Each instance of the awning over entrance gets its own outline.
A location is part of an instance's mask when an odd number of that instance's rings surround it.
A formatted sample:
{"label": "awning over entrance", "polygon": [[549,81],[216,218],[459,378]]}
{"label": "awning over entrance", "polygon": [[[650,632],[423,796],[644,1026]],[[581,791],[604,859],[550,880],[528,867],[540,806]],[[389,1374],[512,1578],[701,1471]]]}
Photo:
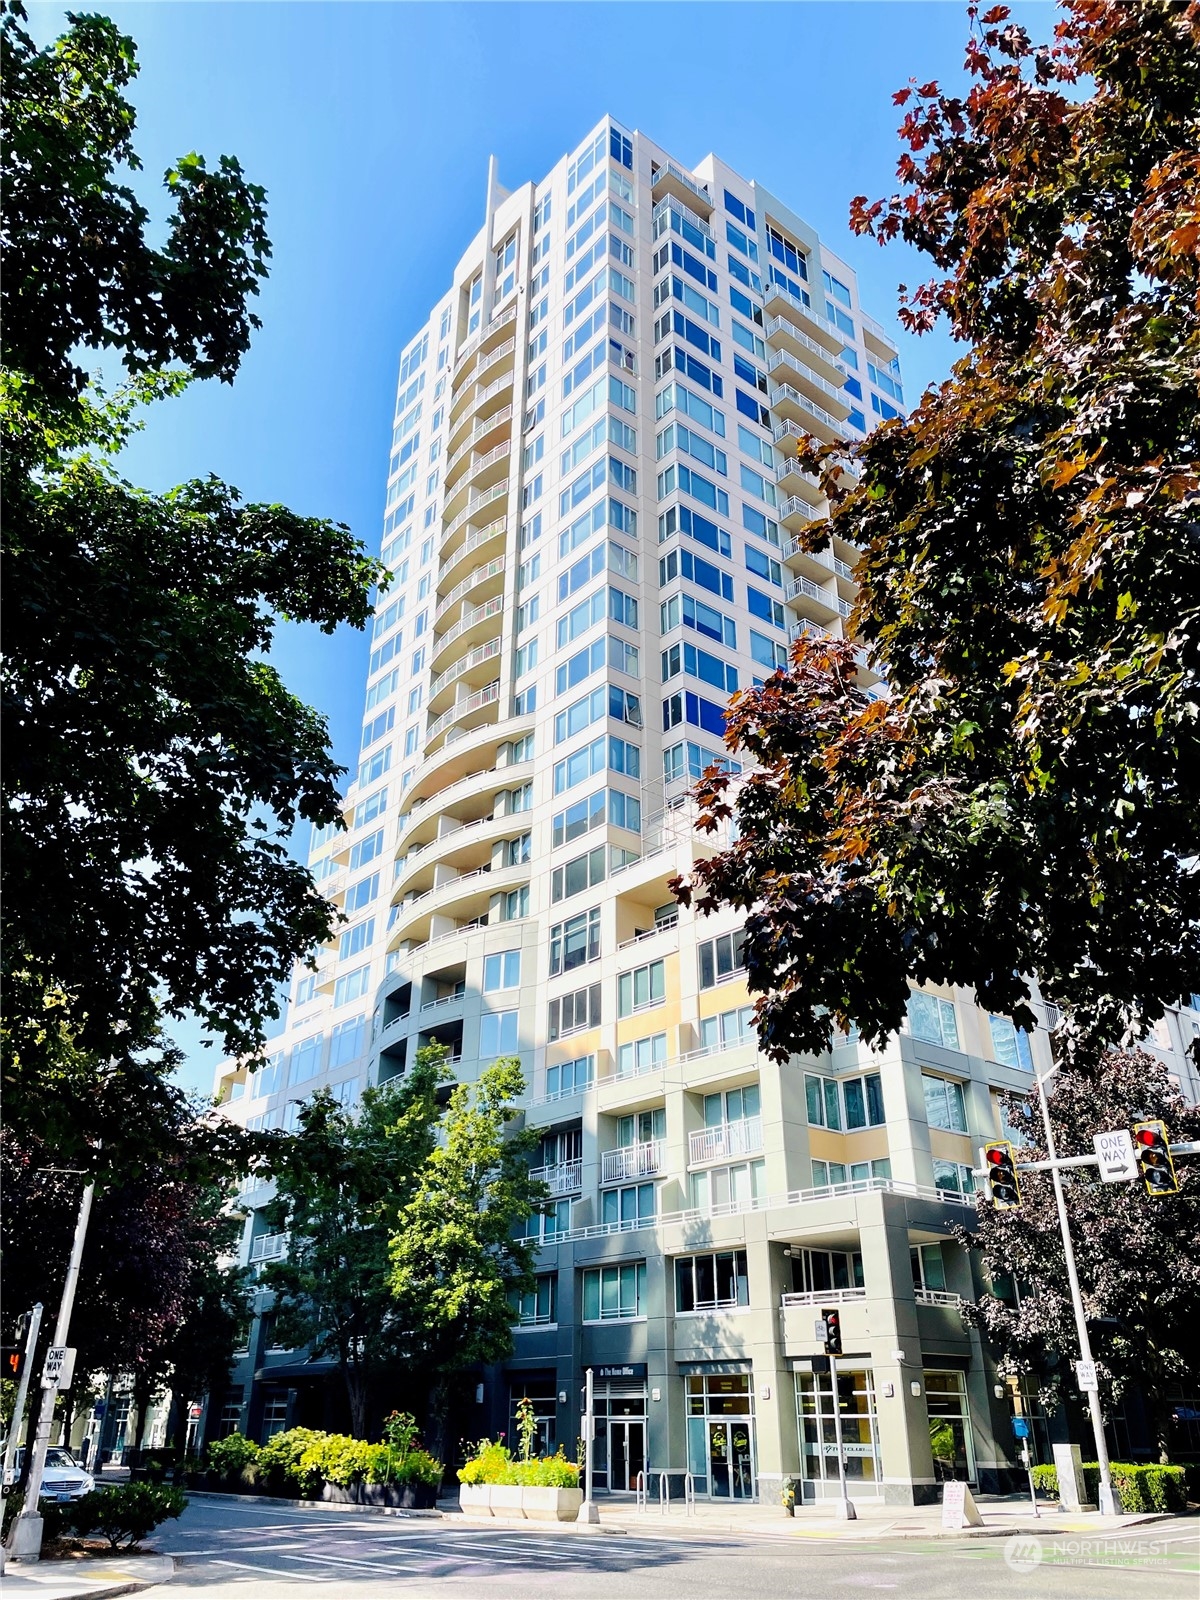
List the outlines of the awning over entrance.
{"label": "awning over entrance", "polygon": [[285,1382],[290,1384],[306,1379],[323,1379],[331,1375],[337,1370],[336,1363],[331,1359],[318,1359],[309,1361],[289,1362],[259,1368],[255,1371],[254,1378],[255,1382]]}

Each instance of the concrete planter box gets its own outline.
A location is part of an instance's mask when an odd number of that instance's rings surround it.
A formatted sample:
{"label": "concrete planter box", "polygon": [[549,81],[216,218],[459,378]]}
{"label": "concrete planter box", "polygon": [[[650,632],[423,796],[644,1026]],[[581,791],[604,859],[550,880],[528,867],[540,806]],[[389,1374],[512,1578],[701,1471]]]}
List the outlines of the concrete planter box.
{"label": "concrete planter box", "polygon": [[576,1520],[583,1496],[580,1488],[559,1488],[542,1486],[496,1485],[465,1485],[460,1486],[460,1505],[463,1512],[509,1519],[521,1519],[572,1522]]}
{"label": "concrete planter box", "polygon": [[325,1483],[322,1487],[320,1498],[327,1503],[378,1506],[400,1509],[433,1509],[436,1505],[438,1489],[422,1484],[396,1485],[368,1484],[357,1482],[347,1487]]}

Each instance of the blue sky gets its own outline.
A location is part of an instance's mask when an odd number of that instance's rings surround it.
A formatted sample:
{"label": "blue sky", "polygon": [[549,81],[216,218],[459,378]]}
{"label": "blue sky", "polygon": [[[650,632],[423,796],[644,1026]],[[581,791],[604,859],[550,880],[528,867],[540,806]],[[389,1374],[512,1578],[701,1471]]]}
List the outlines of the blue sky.
{"label": "blue sky", "polygon": [[[168,209],[157,179],[179,153],[232,154],[268,193],[274,266],[256,307],[264,323],[233,387],[205,384],[156,412],[127,455],[127,476],[154,489],[212,471],[257,498],[344,521],[377,549],[398,356],[482,220],[487,156],[496,152],[507,187],[541,176],[607,111],[692,165],[711,150],[788,201],[858,271],[863,302],[882,321],[893,323],[897,284],[928,275],[912,252],[853,239],[845,221],[852,196],[891,193],[898,148],[892,93],[911,77],[959,82],[968,21],[958,3],[602,4],[183,3],[102,6],[138,44],[142,71],[130,94],[138,110],[139,190],[157,217]],[[285,629],[274,658],[290,688],[327,714],[339,760],[353,761],[362,706],[366,640],[348,630],[329,640],[311,630]],[[908,398],[945,374],[955,352],[947,337],[900,340]],[[34,3],[30,26],[42,42],[61,31],[64,7]],[[1054,8],[1038,3],[1013,9],[1037,37],[1051,33]],[[210,1086],[214,1054],[205,1050],[187,1073],[197,1088]],[[751,68],[764,55],[775,64],[764,82]]]}

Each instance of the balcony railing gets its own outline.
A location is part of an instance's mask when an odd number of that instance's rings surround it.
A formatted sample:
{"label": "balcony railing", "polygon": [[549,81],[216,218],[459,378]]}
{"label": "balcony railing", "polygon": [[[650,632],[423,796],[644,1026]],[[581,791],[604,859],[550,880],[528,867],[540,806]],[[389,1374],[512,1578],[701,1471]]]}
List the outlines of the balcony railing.
{"label": "balcony railing", "polygon": [[[448,526],[443,529],[442,538],[443,543],[476,514],[480,507],[506,495],[509,487],[506,481],[472,496],[467,506]],[[448,560],[443,566],[450,565]]]}
{"label": "balcony railing", "polygon": [[[829,429],[835,431],[839,437],[844,438],[841,422],[791,385],[785,383],[770,386],[769,404],[772,409],[778,409],[783,402],[787,401],[797,406]],[[788,359],[780,353],[778,360],[782,361]]]}
{"label": "balcony railing", "polygon": [[445,632],[434,636],[432,649],[436,654],[466,631],[476,624],[501,613],[504,603],[504,598],[501,594],[468,611],[450,628]]}
{"label": "balcony railing", "polygon": [[628,1179],[636,1179],[656,1175],[662,1170],[664,1147],[663,1140],[650,1140],[603,1152],[601,1156],[601,1184],[609,1184]]}
{"label": "balcony railing", "polygon": [[[786,351],[774,351],[770,356],[768,362],[768,371],[774,372],[783,367],[789,369],[818,388],[823,393],[838,403],[845,403],[841,392],[797,357]],[[805,340],[816,348],[815,341]]]}
{"label": "balcony railing", "polygon": [[486,526],[471,533],[451,554],[439,567],[438,582],[457,564],[480,545],[504,532],[507,518],[502,516]]}
{"label": "balcony railing", "polygon": [[455,722],[470,713],[498,700],[500,691],[500,679],[469,696],[430,723],[426,735],[426,742],[431,740]]}
{"label": "balcony railing", "polygon": [[709,238],[713,237],[712,231],[707,221],[675,197],[668,195],[655,204],[652,219],[655,223],[660,216],[673,209],[685,218]]}
{"label": "balcony railing", "polygon": [[781,1306],[786,1309],[791,1307],[820,1306],[828,1304],[843,1304],[864,1301],[867,1297],[866,1288],[841,1288],[790,1293],[783,1294],[781,1298]]}
{"label": "balcony railing", "polygon": [[729,1157],[745,1156],[760,1153],[763,1147],[762,1117],[751,1117],[698,1130],[689,1135],[689,1160],[691,1164],[699,1164]]}
{"label": "balcony railing", "polygon": [[478,439],[512,417],[514,407],[510,404],[478,423],[464,442],[446,462],[446,476],[469,454]]}
{"label": "balcony railing", "polygon": [[678,927],[679,917],[676,912],[656,920],[652,927],[638,930],[634,935],[618,944],[617,949],[621,951],[655,937],[660,934],[674,930]]}
{"label": "balcony railing", "polygon": [[[781,336],[790,338],[826,362],[842,370],[841,364],[834,359],[828,349],[798,327],[788,318],[781,316],[767,319],[763,332],[768,341]],[[807,309],[797,303],[802,313],[806,315],[812,315]],[[838,393],[831,385],[825,384],[834,393]],[[793,297],[788,294],[787,299],[792,302]],[[826,380],[821,380],[824,385]]]}
{"label": "balcony railing", "polygon": [[472,588],[489,578],[503,571],[505,566],[505,557],[501,555],[488,562],[477,567],[461,581],[439,601],[435,610],[435,620],[439,619],[453,604]]}
{"label": "balcony railing", "polygon": [[576,1194],[582,1190],[582,1161],[577,1159],[536,1168],[530,1170],[530,1177],[546,1184],[551,1196],[558,1197]]}
{"label": "balcony railing", "polygon": [[955,1308],[960,1308],[963,1303],[962,1296],[954,1292],[917,1287],[913,1293],[917,1304]]}
{"label": "balcony railing", "polygon": [[430,700],[442,689],[472,668],[498,655],[501,649],[501,636],[497,637],[473,649],[432,680],[428,691]]}

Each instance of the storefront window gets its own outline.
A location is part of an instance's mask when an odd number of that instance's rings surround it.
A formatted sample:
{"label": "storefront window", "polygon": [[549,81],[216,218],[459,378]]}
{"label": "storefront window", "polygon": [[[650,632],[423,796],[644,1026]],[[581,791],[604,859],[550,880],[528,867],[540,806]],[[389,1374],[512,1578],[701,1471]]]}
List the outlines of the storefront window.
{"label": "storefront window", "polygon": [[752,1382],[750,1373],[690,1376],[686,1380],[687,1406],[688,1467],[698,1495],[718,1499],[754,1499],[756,1477]]}
{"label": "storefront window", "polygon": [[[839,1477],[833,1395],[830,1374],[796,1373],[797,1420],[805,1498],[818,1499],[838,1494]],[[879,1498],[882,1493],[874,1388],[871,1370],[839,1370],[837,1378],[846,1478],[854,1496],[861,1498]]]}
{"label": "storefront window", "polygon": [[939,1482],[950,1480],[975,1480],[976,1476],[970,1420],[963,1373],[925,1371],[924,1380],[935,1474]]}

